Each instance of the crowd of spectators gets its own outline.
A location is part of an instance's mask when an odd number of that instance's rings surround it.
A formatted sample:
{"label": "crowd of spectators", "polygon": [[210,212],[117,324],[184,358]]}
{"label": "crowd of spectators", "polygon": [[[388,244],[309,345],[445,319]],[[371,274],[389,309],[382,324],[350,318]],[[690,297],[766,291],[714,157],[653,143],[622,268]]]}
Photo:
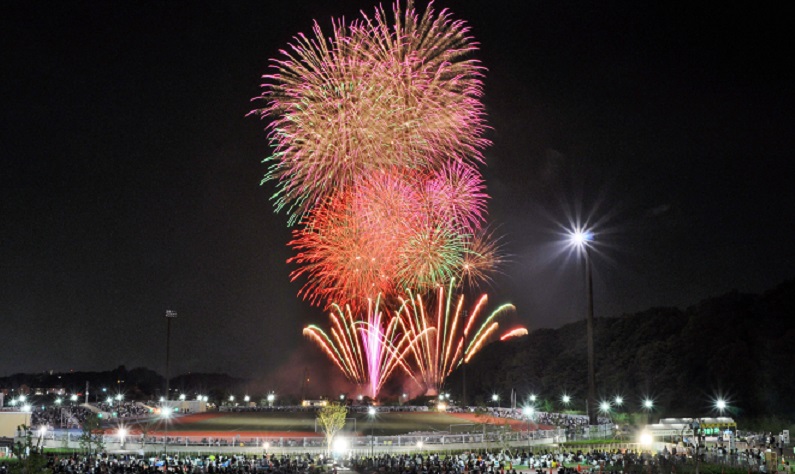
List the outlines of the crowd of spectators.
{"label": "crowd of spectators", "polygon": [[[147,457],[139,455],[114,455],[102,454],[90,457],[78,454],[69,456],[59,456],[51,455],[47,457],[47,467],[54,474],[152,474],[168,472],[172,473],[189,474],[317,474],[335,470],[332,466],[325,464],[322,456],[314,457],[308,454],[287,456],[283,455],[204,455],[197,457],[186,456],[162,457]],[[6,474],[10,472],[8,465],[0,462],[0,474]]]}
{"label": "crowd of spectators", "polygon": [[[692,446],[661,450],[655,453],[649,450],[616,450],[568,451],[564,450],[531,452],[524,450],[512,452],[504,451],[497,453],[469,453],[445,455],[435,454],[407,454],[354,457],[350,459],[351,468],[362,474],[515,474],[518,467],[523,472],[534,472],[538,474],[579,474],[585,472],[598,472],[602,474],[615,474],[623,472],[674,472],[678,466],[700,462],[737,466],[749,472],[766,473],[764,450],[750,450],[730,452],[719,446],[699,451]],[[789,463],[785,461],[784,466],[789,472]]]}
{"label": "crowd of spectators", "polygon": [[[118,401],[111,402],[101,402],[95,405],[100,411],[110,413],[115,413],[117,418],[135,418],[147,416],[150,414],[150,408],[146,405],[140,402]],[[154,404],[152,401],[150,404]]]}
{"label": "crowd of spectators", "polygon": [[89,414],[98,412],[111,413],[120,418],[131,418],[148,416],[151,412],[146,405],[136,402],[93,403],[90,407],[82,404],[78,405],[39,407],[33,407],[31,411],[31,427],[37,429],[44,427],[49,430],[56,428],[68,429],[73,428],[79,429]]}
{"label": "crowd of spectators", "polygon": [[53,406],[41,408],[34,408],[31,413],[31,428],[38,429],[44,427],[48,430],[55,428],[80,428],[87,417],[92,411],[84,406],[77,405],[73,406]]}

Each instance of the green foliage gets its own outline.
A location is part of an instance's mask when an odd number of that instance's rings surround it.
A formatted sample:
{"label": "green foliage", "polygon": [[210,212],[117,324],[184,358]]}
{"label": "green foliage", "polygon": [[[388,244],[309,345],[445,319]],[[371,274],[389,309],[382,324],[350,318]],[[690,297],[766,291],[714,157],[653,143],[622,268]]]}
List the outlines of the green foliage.
{"label": "green foliage", "polygon": [[317,421],[326,437],[327,449],[331,451],[334,436],[344,427],[348,410],[346,406],[338,403],[332,403],[319,409],[317,413]]}
{"label": "green foliage", "polygon": [[13,463],[9,465],[9,474],[48,474],[51,472],[47,467],[47,459],[41,452],[39,438],[34,445],[32,433],[27,425],[20,425],[17,429],[25,433],[24,438],[16,442],[12,448],[14,455],[18,458],[18,462]]}
{"label": "green foliage", "polygon": [[104,450],[104,444],[102,439],[104,432],[101,426],[101,417],[95,413],[91,413],[87,415],[82,427],[82,432],[79,438],[79,442],[82,449],[88,453],[89,457],[96,452],[100,452]]}
{"label": "green foliage", "polygon": [[[685,310],[674,308],[655,308],[640,313],[615,317],[597,317],[594,329],[597,391],[604,396],[622,394],[626,402],[621,412],[643,412],[639,402],[647,395],[654,398],[655,411],[636,420],[644,425],[645,418],[717,416],[713,401],[719,393],[729,399],[729,415],[741,421],[759,419],[759,426],[769,426],[768,431],[777,431],[795,421],[795,406],[790,401],[795,389],[795,379],[785,372],[795,358],[795,317],[795,279],[761,295],[751,295],[734,292],[704,301]],[[584,413],[587,388],[587,362],[585,322],[580,321],[555,329],[539,329],[527,336],[487,346],[468,365],[468,370],[479,375],[468,380],[468,388],[473,394],[500,392],[536,393],[551,400],[555,406],[537,406],[538,411],[559,411],[564,408],[557,399],[564,391],[572,396],[571,409]],[[456,381],[461,374],[452,374],[448,379]]]}

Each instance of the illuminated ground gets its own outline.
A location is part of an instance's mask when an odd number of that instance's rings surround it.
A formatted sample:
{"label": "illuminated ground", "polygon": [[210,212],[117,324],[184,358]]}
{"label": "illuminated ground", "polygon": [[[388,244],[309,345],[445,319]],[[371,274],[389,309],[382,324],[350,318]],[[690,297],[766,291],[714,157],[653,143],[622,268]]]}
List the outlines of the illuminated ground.
{"label": "illuminated ground", "polygon": [[[211,413],[182,416],[175,419],[169,424],[168,431],[170,436],[227,436],[231,434],[240,434],[246,436],[320,436],[315,430],[315,414],[308,412],[247,412],[245,413]],[[508,420],[472,414],[468,415],[440,413],[386,413],[381,413],[371,422],[367,414],[359,413],[351,414],[347,423],[344,431],[351,432],[355,430],[360,434],[369,435],[372,428],[372,433],[377,436],[399,435],[414,432],[450,431],[457,432],[482,430],[483,426],[471,426],[485,424],[489,427],[506,424],[515,430],[527,429],[527,424],[516,420]],[[146,430],[151,434],[161,433],[163,427],[162,422],[158,421],[151,424]],[[134,432],[140,431],[141,427],[134,425],[130,427]]]}

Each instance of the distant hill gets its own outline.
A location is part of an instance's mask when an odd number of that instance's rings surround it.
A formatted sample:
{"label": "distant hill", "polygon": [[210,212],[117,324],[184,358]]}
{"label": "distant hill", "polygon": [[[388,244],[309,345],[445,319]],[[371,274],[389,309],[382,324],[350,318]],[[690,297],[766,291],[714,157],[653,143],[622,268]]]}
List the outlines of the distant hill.
{"label": "distant hill", "polygon": [[[713,403],[719,394],[728,401],[734,416],[756,418],[775,416],[795,420],[795,279],[761,295],[733,292],[706,300],[685,310],[674,308],[654,308],[641,313],[612,318],[597,318],[595,322],[595,354],[597,393],[600,398],[611,399],[617,394],[623,395],[629,410],[640,411],[640,400],[649,395],[655,400],[654,418],[662,416],[705,416],[716,413]],[[505,399],[513,388],[522,397],[534,392],[558,405],[559,395],[566,390],[583,409],[587,389],[587,365],[585,320],[556,329],[540,329],[522,338],[486,347],[468,366],[468,392],[485,397],[491,393],[501,393]],[[460,390],[461,373],[448,377],[455,390]]]}

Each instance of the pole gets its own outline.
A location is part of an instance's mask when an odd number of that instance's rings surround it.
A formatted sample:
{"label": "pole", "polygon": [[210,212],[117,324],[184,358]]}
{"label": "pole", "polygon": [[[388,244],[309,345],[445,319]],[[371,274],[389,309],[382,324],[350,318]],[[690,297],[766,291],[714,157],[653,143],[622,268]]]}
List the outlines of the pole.
{"label": "pole", "polygon": [[590,425],[598,425],[596,406],[595,361],[594,363],[594,337],[593,333],[594,319],[593,291],[592,272],[592,263],[589,248],[586,244],[585,249],[586,281],[587,285],[587,316],[586,320],[587,334],[588,375],[588,395],[586,403],[587,412]]}
{"label": "pole", "polygon": [[161,406],[161,416],[165,415],[164,418],[164,433],[165,433],[163,442],[164,448],[164,460],[165,472],[169,471],[168,470],[167,443],[168,431],[168,425],[170,414],[170,404],[169,402],[170,396],[170,332],[171,320],[177,317],[177,313],[175,311],[167,310],[165,315],[167,322],[166,361],[166,384],[164,401],[165,400],[164,406]]}
{"label": "pole", "polygon": [[462,391],[463,389],[462,403],[463,407],[467,407],[468,405],[466,385],[466,343],[467,321],[468,313],[465,309],[462,314],[462,319],[464,327],[462,334],[462,366]]}

